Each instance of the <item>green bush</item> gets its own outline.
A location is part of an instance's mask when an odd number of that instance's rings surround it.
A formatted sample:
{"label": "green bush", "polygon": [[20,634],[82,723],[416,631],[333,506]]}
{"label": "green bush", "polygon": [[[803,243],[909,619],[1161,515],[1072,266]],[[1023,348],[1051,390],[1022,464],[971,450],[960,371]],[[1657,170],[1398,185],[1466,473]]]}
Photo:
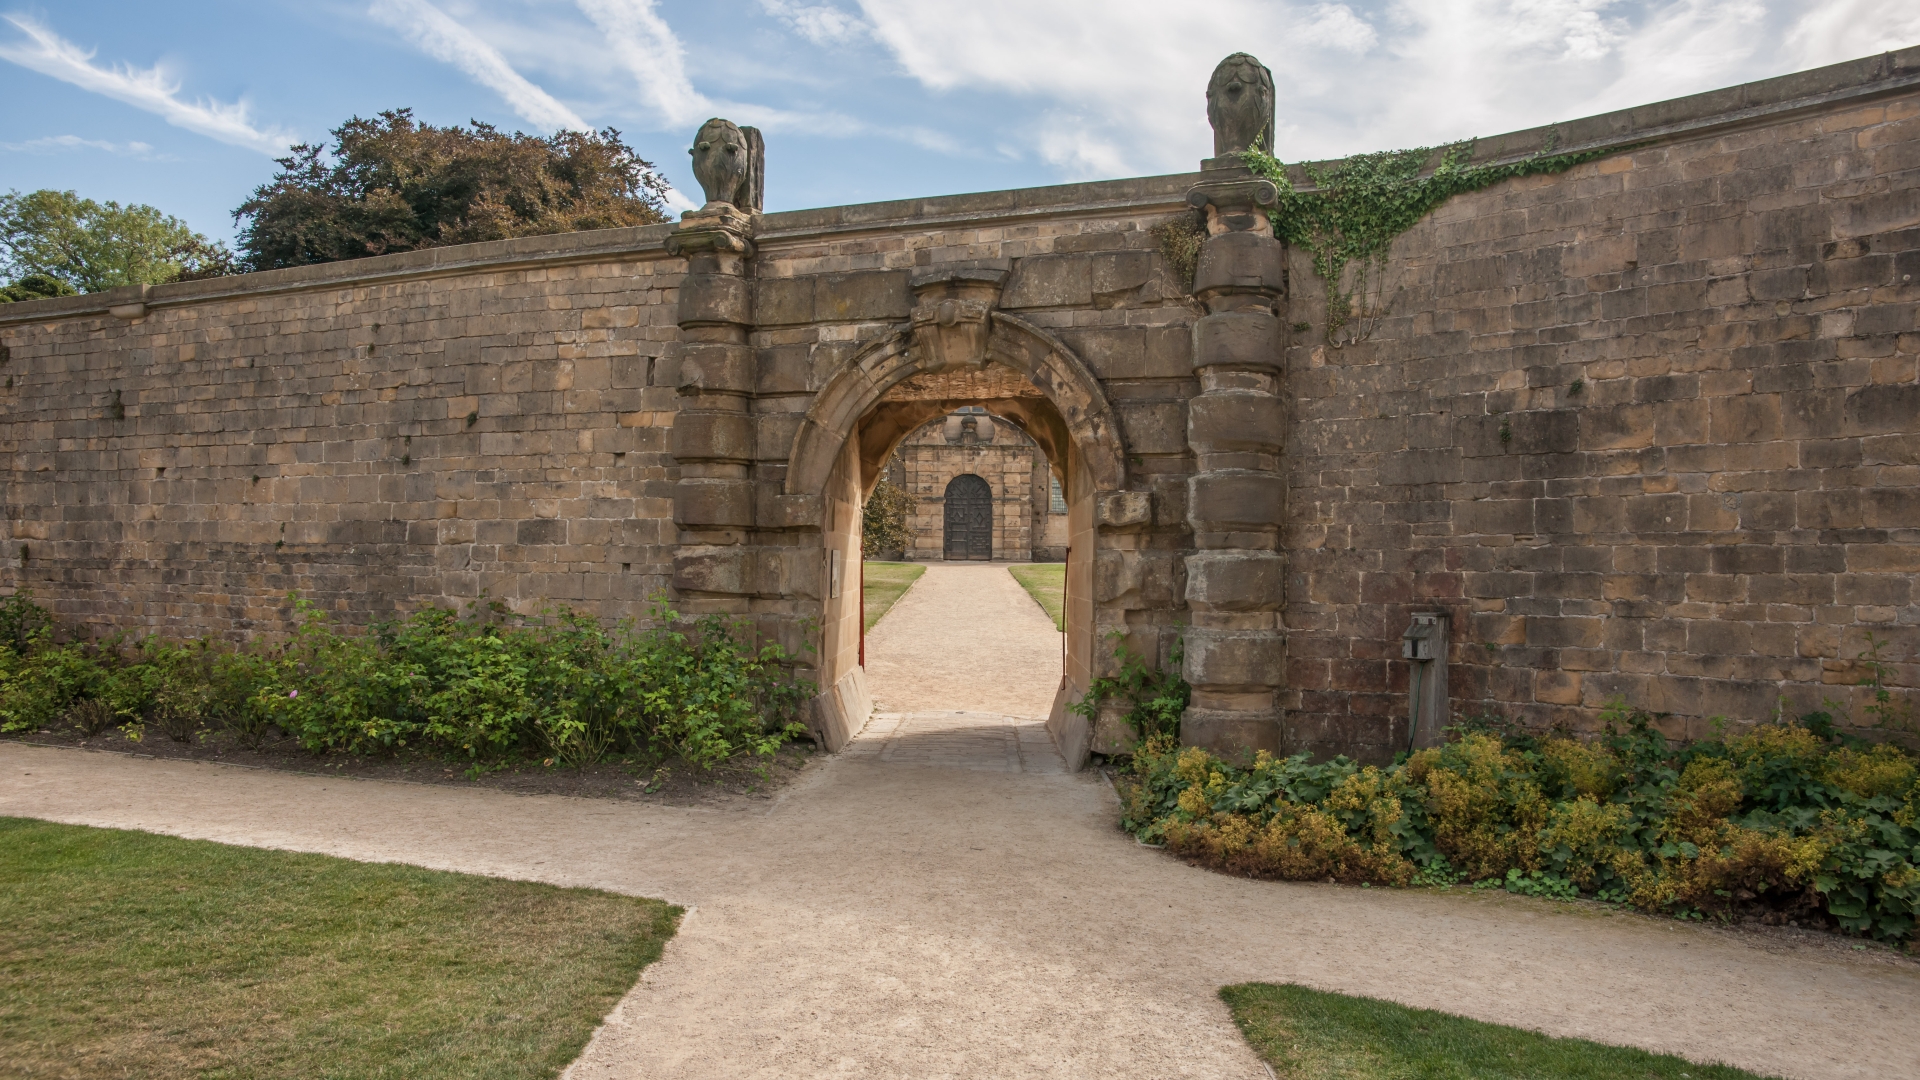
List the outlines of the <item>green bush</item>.
{"label": "green bush", "polygon": [[1103,703],[1109,699],[1124,700],[1128,709],[1122,718],[1140,741],[1162,736],[1171,737],[1178,732],[1181,718],[1190,701],[1191,688],[1181,675],[1184,641],[1177,638],[1173,644],[1166,669],[1151,667],[1127,646],[1125,632],[1113,631],[1106,636],[1114,643],[1113,657],[1119,662],[1116,674],[1094,678],[1081,700],[1068,706],[1069,711],[1084,716],[1091,723],[1096,723]]}
{"label": "green bush", "polygon": [[1617,705],[1605,717],[1605,733],[1594,741],[1456,730],[1452,741],[1385,768],[1261,754],[1244,769],[1160,735],[1141,744],[1126,782],[1125,826],[1137,836],[1201,863],[1248,876],[1388,885],[1444,885],[1463,880],[1527,895],[1567,898],[1583,895],[1686,917],[1756,915],[1769,922],[1820,918],[1847,932],[1894,940],[1912,938],[1920,897],[1920,761],[1896,746],[1839,736],[1817,713],[1802,723],[1766,724],[1734,737],[1673,746],[1652,727],[1655,718]]}
{"label": "green bush", "polygon": [[[615,753],[673,756],[707,767],[742,753],[766,754],[802,730],[794,720],[812,687],[791,677],[792,658],[776,644],[751,646],[742,626],[717,615],[683,624],[664,603],[657,603],[648,628],[627,623],[608,629],[578,612],[524,619],[491,607],[466,616],[434,608],[357,633],[341,633],[311,603],[296,600],[296,630],[289,642],[241,650],[202,640],[56,644],[47,620],[19,613],[31,598],[15,598],[0,606],[0,732],[39,730],[65,722],[98,731],[107,713],[136,738],[151,730],[184,742],[203,727],[224,727],[251,744],[275,726],[315,753],[372,754],[413,747],[488,762],[532,756],[567,765],[589,764]],[[10,642],[5,636],[10,614],[25,630]]]}

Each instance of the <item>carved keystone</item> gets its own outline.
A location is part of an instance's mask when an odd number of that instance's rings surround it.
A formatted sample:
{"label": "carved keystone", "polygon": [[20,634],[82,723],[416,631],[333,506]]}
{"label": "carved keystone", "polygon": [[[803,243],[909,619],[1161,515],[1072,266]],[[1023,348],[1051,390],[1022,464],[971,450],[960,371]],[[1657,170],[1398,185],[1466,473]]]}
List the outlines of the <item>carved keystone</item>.
{"label": "carved keystone", "polygon": [[1005,267],[975,265],[924,270],[913,275],[910,281],[916,301],[911,317],[914,348],[926,357],[928,372],[979,369],[986,364],[992,314],[1009,271]]}

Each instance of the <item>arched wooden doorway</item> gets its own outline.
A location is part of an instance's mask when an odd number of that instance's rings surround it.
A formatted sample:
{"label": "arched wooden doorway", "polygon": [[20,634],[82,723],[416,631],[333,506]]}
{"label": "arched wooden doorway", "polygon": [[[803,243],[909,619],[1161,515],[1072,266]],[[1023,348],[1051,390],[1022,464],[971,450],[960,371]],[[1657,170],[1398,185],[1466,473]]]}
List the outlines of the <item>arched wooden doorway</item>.
{"label": "arched wooden doorway", "polygon": [[944,499],[944,558],[949,561],[966,560],[991,561],[993,554],[993,527],[994,521],[992,492],[987,480],[975,474],[962,474],[954,477],[947,486]]}

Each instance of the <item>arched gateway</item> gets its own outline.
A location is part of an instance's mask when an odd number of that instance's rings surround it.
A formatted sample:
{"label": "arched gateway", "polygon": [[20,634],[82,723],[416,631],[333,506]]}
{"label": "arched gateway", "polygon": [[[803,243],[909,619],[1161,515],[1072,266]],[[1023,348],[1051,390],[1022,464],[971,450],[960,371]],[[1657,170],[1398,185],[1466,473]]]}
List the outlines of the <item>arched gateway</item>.
{"label": "arched gateway", "polygon": [[[963,406],[982,406],[1022,428],[1043,448],[1067,496],[1069,537],[1066,669],[1049,726],[1071,761],[1085,758],[1093,731],[1065,706],[1083,694],[1093,674],[1094,615],[1092,596],[1100,543],[1101,498],[1128,501],[1126,455],[1113,408],[1095,375],[1059,338],[995,307],[1009,275],[1006,265],[976,264],[916,271],[907,282],[915,300],[908,319],[873,335],[833,372],[812,402],[794,437],[783,486],[785,499],[821,501],[820,562],[828,567],[858,563],[860,508],[894,449],[922,422]],[[859,729],[870,709],[859,654],[861,613],[855,589],[833,594],[831,580],[819,607],[819,683],[826,690],[815,703],[814,725],[819,739],[835,749]],[[1107,525],[1124,528],[1124,509],[1118,503],[1104,511]]]}
{"label": "arched gateway", "polygon": [[[679,292],[680,378],[670,446],[676,462],[674,587],[692,608],[753,615],[764,631],[816,655],[819,687],[809,722],[818,740],[836,750],[863,727],[871,708],[860,659],[860,510],[889,454],[917,425],[957,407],[982,406],[1018,425],[1042,447],[1065,491],[1069,532],[1065,670],[1048,725],[1068,762],[1081,763],[1090,749],[1123,749],[1130,740],[1115,716],[1091,725],[1066,707],[1084,694],[1096,671],[1099,631],[1116,632],[1153,661],[1165,662],[1180,631],[1171,618],[1184,606],[1184,673],[1194,690],[1182,737],[1232,751],[1281,748],[1276,694],[1284,664],[1279,614],[1283,590],[1280,360],[1286,334],[1276,304],[1284,294],[1285,258],[1263,211],[1277,189],[1239,164],[1236,135],[1184,196],[1207,223],[1191,288],[1162,293],[1147,256],[1068,261],[981,255],[965,246],[923,250],[906,276],[907,311],[850,328],[845,321],[866,300],[830,274],[792,284],[759,268],[766,242],[751,211],[727,201],[747,189],[715,182],[704,209],[686,214],[666,245],[688,261]],[[1172,432],[1162,404],[1139,410],[1139,444],[1129,447],[1103,382],[1068,343],[1046,326],[1003,309],[1147,296],[1151,279],[1169,329],[1192,333],[1188,365],[1152,380],[1129,379],[1129,394],[1148,403],[1179,378],[1185,415]],[[767,387],[767,361],[809,341],[804,390]],[[1217,130],[1271,130],[1271,106],[1235,100],[1213,115]],[[1153,469],[1130,476],[1129,460],[1144,463],[1154,453]]]}

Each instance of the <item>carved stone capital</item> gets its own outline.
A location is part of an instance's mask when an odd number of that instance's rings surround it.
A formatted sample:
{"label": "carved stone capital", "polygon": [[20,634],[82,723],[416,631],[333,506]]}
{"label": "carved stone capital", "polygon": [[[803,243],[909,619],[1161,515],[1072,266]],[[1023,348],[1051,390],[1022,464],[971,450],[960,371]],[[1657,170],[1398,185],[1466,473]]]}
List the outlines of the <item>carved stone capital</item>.
{"label": "carved stone capital", "polygon": [[1272,236],[1272,224],[1265,210],[1278,202],[1278,187],[1273,181],[1253,175],[1249,169],[1215,169],[1214,178],[1202,181],[1190,189],[1187,196],[1188,205],[1204,210],[1210,236],[1232,232],[1250,232]]}
{"label": "carved stone capital", "polygon": [[735,254],[751,257],[754,251],[752,238],[755,222],[752,216],[727,203],[715,203],[683,215],[677,230],[667,238],[665,247],[671,255],[689,255],[707,253]]}

